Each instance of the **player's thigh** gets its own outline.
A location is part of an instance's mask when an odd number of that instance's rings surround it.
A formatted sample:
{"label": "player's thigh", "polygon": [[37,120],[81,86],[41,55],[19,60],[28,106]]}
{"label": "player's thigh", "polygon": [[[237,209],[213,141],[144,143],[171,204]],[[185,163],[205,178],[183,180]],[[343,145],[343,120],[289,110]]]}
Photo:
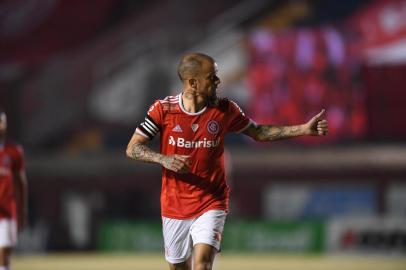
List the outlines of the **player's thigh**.
{"label": "player's thigh", "polygon": [[17,243],[17,224],[15,220],[13,219],[0,219],[0,248],[9,248],[15,246]]}
{"label": "player's thigh", "polygon": [[187,259],[191,256],[192,252],[192,239],[190,233],[190,227],[193,221],[194,220],[180,220],[162,217],[163,231],[165,250],[165,257],[168,262],[172,265],[180,267],[184,267],[181,265],[187,265]]}
{"label": "player's thigh", "polygon": [[17,224],[15,220],[13,219],[0,219],[0,266],[4,266],[9,265],[11,250],[12,252],[12,247],[16,245],[17,241]]}
{"label": "player's thigh", "polygon": [[200,244],[206,244],[214,247],[218,251],[220,250],[220,246],[222,235],[227,214],[224,210],[210,210],[202,215],[196,219],[191,227],[191,234],[193,241],[193,245]]}

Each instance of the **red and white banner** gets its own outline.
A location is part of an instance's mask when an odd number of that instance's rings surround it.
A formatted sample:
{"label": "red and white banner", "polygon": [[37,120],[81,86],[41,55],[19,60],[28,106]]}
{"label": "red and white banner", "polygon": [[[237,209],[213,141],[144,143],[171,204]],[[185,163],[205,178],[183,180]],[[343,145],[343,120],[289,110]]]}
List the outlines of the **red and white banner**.
{"label": "red and white banner", "polygon": [[406,0],[400,0],[384,1],[382,0],[375,3],[362,10],[349,20],[350,27],[360,36],[360,48],[367,61],[371,64],[377,64],[400,63],[406,61]]}
{"label": "red and white banner", "polygon": [[349,21],[353,27],[355,27],[362,36],[363,47],[367,49],[381,46],[401,39],[406,38],[406,0],[394,0],[392,1],[379,1],[375,4],[363,9],[358,13]]}

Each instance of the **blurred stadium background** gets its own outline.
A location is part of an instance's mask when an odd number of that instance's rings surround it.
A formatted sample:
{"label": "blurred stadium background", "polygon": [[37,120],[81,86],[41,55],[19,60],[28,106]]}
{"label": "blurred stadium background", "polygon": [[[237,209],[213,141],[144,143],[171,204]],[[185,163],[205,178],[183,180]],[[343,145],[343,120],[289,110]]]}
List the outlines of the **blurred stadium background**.
{"label": "blurred stadium background", "polygon": [[5,0],[0,3],[0,103],[8,112],[10,137],[22,143],[25,147],[30,188],[30,208],[29,227],[21,234],[14,261],[15,269],[81,269],[156,269],[166,267],[163,256],[159,205],[160,169],[156,166],[127,161],[124,152],[127,142],[149,106],[155,99],[179,92],[180,87],[176,73],[177,60],[184,52],[199,51],[212,55],[217,60],[222,81],[221,94],[237,101],[251,118],[258,122],[288,124],[303,122],[323,108],[327,109],[330,131],[329,137],[300,139],[259,145],[237,135],[230,135],[227,140],[229,181],[232,189],[231,210],[223,239],[223,253],[216,264],[217,269],[406,269],[406,122],[406,0],[353,1],[315,0],[302,1],[242,0],[195,1],[173,0],[41,0]]}

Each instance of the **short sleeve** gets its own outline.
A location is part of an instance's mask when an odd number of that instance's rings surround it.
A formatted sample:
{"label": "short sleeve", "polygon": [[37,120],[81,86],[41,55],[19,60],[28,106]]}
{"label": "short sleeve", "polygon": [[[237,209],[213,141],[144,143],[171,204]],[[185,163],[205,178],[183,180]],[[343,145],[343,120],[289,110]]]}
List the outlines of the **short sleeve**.
{"label": "short sleeve", "polygon": [[151,105],[144,120],[136,129],[136,133],[148,138],[151,139],[156,136],[157,133],[161,130],[162,124],[163,115],[162,104],[158,101],[157,101],[152,105]]}
{"label": "short sleeve", "polygon": [[250,118],[247,117],[239,106],[234,102],[230,100],[229,101],[228,111],[227,113],[230,118],[230,123],[228,127],[228,132],[237,132],[237,133],[241,132],[247,128],[251,122]]}
{"label": "short sleeve", "polygon": [[24,170],[25,169],[24,154],[23,149],[21,146],[17,145],[13,150],[16,150],[14,151],[13,152],[13,171],[15,172],[19,172]]}

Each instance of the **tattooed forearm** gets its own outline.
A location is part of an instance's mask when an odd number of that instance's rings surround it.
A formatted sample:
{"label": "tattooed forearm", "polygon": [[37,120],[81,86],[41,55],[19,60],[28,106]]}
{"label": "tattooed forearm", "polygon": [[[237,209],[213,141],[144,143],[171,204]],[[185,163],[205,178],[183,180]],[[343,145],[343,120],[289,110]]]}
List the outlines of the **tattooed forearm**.
{"label": "tattooed forearm", "polygon": [[146,162],[152,162],[161,163],[161,161],[163,157],[161,154],[155,152],[145,145],[141,143],[135,143],[127,147],[127,156],[133,159]]}
{"label": "tattooed forearm", "polygon": [[161,165],[165,168],[172,171],[179,173],[185,173],[189,172],[190,168],[190,163],[189,156],[173,154],[174,155],[163,155],[155,152],[148,147],[144,144],[140,142],[133,142],[128,145],[126,152],[127,156],[135,160],[153,163],[157,163]]}
{"label": "tattooed forearm", "polygon": [[268,141],[284,139],[304,135],[304,133],[303,129],[301,125],[291,126],[279,126],[263,125],[259,125],[254,127],[255,129],[254,134],[255,132],[255,139],[261,141]]}

